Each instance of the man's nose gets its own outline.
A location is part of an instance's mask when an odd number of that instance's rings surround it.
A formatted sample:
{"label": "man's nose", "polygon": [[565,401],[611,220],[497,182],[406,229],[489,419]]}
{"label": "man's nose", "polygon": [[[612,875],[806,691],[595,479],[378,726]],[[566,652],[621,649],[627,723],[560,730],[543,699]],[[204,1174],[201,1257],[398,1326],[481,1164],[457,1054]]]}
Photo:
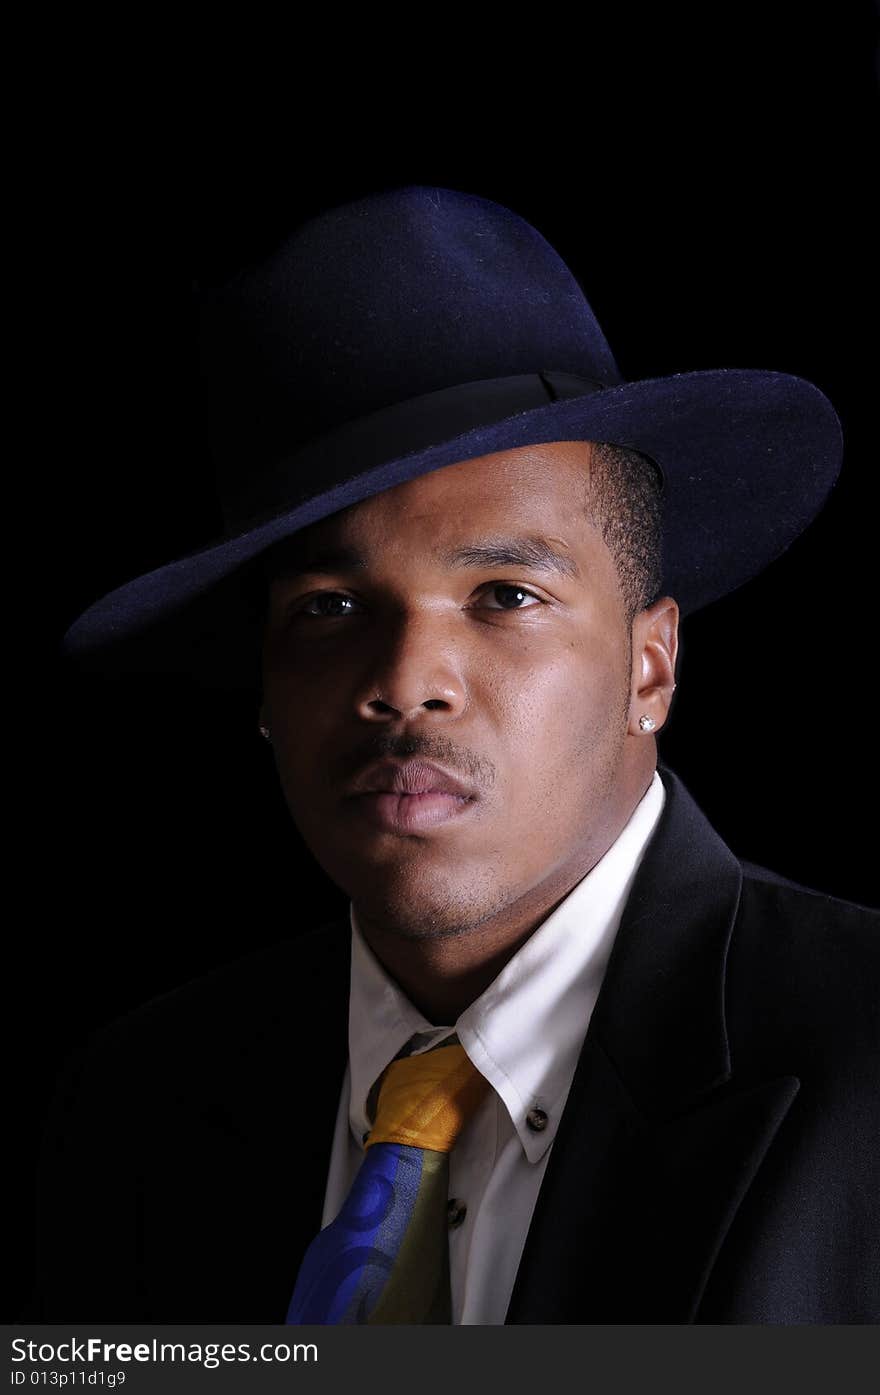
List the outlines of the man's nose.
{"label": "man's nose", "polygon": [[451,636],[449,624],[439,616],[409,613],[390,618],[380,637],[376,636],[375,647],[363,674],[356,697],[358,716],[373,722],[412,718],[427,711],[457,716],[465,709],[467,698],[464,677],[464,655]]}

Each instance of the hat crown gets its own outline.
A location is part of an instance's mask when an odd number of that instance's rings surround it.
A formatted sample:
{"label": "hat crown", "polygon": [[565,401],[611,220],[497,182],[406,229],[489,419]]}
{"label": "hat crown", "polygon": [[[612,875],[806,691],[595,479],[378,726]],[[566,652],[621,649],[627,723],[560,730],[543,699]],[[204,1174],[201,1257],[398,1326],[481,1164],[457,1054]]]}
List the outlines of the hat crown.
{"label": "hat crown", "polygon": [[319,213],[299,226],[264,259],[246,267],[224,285],[202,293],[201,346],[210,442],[221,480],[290,454],[312,439],[358,417],[452,385],[548,370],[568,372],[611,386],[622,381],[613,356],[576,278],[547,240],[522,217],[489,199],[440,187],[413,185],[378,192]]}

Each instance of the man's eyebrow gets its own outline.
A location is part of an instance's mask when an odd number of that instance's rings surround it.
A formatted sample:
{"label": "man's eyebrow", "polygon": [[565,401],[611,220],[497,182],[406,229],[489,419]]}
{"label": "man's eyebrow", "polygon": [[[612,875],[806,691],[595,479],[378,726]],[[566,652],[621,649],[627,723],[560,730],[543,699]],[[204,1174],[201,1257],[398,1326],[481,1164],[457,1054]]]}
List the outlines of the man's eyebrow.
{"label": "man's eyebrow", "polygon": [[268,571],[271,579],[292,579],[308,573],[328,573],[345,570],[365,570],[368,565],[367,558],[352,547],[339,545],[323,547],[317,550],[297,552],[285,557],[281,560],[269,565]]}
{"label": "man's eyebrow", "polygon": [[580,579],[580,570],[573,556],[554,547],[550,541],[538,534],[518,537],[499,537],[486,539],[474,544],[453,549],[441,555],[441,560],[448,566],[458,568],[482,568],[511,566],[555,572],[569,578]]}
{"label": "man's eyebrow", "polygon": [[[457,569],[503,567],[512,566],[554,572],[568,578],[580,579],[580,570],[573,556],[559,550],[547,539],[538,534],[513,537],[495,537],[444,551],[438,558],[445,566]],[[365,571],[369,566],[368,558],[352,546],[338,545],[290,556],[272,570],[272,577],[293,578],[308,573],[330,573],[338,571]]]}

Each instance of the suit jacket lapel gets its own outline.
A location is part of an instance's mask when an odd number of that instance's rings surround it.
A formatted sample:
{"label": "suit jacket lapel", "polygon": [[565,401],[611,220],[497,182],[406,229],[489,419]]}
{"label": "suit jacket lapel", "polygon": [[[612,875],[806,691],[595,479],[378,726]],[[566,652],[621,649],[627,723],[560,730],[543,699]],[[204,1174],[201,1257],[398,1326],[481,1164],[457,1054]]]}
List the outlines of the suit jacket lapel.
{"label": "suit jacket lapel", "polygon": [[660,763],[668,800],[633,883],[545,1174],[507,1314],[507,1323],[692,1322],[714,1261],[732,1219],[799,1087],[793,1076],[770,1081],[738,1080],[731,1060],[724,1013],[725,961],[740,899],[742,869],[673,772]]}

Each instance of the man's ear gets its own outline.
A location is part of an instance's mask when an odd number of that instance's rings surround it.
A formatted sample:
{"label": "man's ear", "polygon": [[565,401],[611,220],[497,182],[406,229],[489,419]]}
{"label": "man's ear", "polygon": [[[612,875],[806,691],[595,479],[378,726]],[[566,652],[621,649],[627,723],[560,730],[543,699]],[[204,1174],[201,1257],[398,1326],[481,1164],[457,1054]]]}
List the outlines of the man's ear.
{"label": "man's ear", "polygon": [[643,735],[645,729],[639,724],[642,718],[652,719],[654,725],[649,730],[659,731],[666,721],[675,687],[675,670],[678,648],[679,607],[673,598],[665,596],[635,616],[633,623],[633,658],[628,730],[632,735]]}

